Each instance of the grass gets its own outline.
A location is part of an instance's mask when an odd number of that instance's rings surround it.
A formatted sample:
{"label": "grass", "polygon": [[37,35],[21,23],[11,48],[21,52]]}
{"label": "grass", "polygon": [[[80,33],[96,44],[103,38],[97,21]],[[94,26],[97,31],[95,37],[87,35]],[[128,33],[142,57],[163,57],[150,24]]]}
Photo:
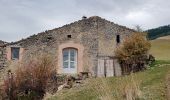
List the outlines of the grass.
{"label": "grass", "polygon": [[163,39],[159,38],[161,39],[152,40],[151,43],[151,48],[150,53],[155,56],[157,60],[170,60],[170,37],[169,39],[165,38],[167,39],[161,38]]}
{"label": "grass", "polygon": [[163,64],[170,63],[170,62],[158,61],[154,64],[153,64],[151,68],[143,72],[136,73],[129,76],[119,77],[102,78],[90,79],[86,80],[85,84],[83,86],[77,87],[67,90],[63,90],[60,92],[51,97],[49,100],[123,100],[125,95],[126,95],[126,89],[130,84],[130,88],[127,89],[134,89],[134,86],[139,86],[138,90],[135,92],[139,93],[139,100],[165,100],[166,98],[166,86],[165,77],[168,72],[170,69],[170,65],[158,66],[157,65]]}

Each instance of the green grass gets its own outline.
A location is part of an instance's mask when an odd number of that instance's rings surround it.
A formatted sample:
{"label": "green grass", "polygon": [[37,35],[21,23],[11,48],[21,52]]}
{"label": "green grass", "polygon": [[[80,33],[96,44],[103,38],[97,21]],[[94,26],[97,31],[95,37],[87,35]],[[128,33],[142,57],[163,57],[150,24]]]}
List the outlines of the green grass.
{"label": "green grass", "polygon": [[156,61],[150,64],[149,66],[152,67],[163,65],[168,64],[169,66],[170,62],[170,61],[166,60],[156,60]]}
{"label": "green grass", "polygon": [[139,84],[139,93],[141,90],[141,96],[139,100],[165,100],[166,98],[166,88],[165,77],[170,69],[170,65],[158,66],[156,66],[162,64],[166,63],[170,63],[170,62],[158,61],[157,60],[156,64],[153,64],[151,68],[143,72],[136,73],[128,76],[120,77],[101,78],[91,79],[86,80],[85,84],[79,87],[74,88],[67,90],[63,90],[55,95],[48,100],[104,100],[122,100],[124,97],[125,88],[129,85],[133,88],[135,87],[131,85],[137,84],[136,85],[138,86]]}
{"label": "green grass", "polygon": [[151,43],[151,48],[150,53],[154,56],[155,56],[157,60],[170,60],[170,39],[155,39],[157,40],[152,40]]}

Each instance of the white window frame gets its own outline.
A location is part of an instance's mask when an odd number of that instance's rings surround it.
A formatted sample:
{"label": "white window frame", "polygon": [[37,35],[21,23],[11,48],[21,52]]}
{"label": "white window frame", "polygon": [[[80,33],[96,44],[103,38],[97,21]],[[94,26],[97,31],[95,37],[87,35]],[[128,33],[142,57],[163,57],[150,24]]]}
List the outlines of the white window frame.
{"label": "white window frame", "polygon": [[[73,69],[77,67],[77,53],[78,53],[77,49],[71,48],[67,48],[65,49],[63,49],[63,56],[62,54],[63,58],[63,63],[62,61],[63,65],[63,69]],[[67,50],[68,56],[68,60],[64,61],[64,51],[66,51]],[[75,51],[74,52],[74,61],[71,61],[71,50]],[[65,62],[69,63],[68,64],[68,66],[66,68],[64,65]],[[74,63],[74,67],[71,67],[71,63]]]}

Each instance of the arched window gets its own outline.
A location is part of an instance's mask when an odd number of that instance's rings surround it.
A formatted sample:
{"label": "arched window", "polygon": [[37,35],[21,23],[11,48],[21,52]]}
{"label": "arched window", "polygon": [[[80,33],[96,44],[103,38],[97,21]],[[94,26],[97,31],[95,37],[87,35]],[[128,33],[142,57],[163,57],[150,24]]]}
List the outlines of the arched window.
{"label": "arched window", "polygon": [[68,70],[68,74],[69,72],[72,73],[74,71],[76,71],[77,65],[77,49],[71,48],[65,48],[67,49],[63,49],[63,68],[65,71],[66,73]]}

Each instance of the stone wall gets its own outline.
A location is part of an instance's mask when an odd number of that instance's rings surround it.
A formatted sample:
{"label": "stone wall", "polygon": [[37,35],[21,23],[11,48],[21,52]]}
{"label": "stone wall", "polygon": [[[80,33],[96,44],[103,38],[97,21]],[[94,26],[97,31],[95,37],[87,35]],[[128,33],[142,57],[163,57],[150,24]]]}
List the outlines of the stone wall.
{"label": "stone wall", "polygon": [[[50,54],[53,58],[57,69],[58,61],[58,55],[59,45],[72,41],[75,43],[81,44],[84,48],[83,55],[83,71],[89,71],[93,73],[91,74],[96,74],[97,67],[98,55],[109,56],[114,56],[114,50],[116,46],[115,40],[116,34],[120,34],[122,38],[123,37],[128,34],[134,32],[134,31],[125,27],[121,26],[118,25],[101,18],[97,16],[94,16],[89,18],[80,20],[65,26],[51,30],[46,31],[41,33],[36,34],[38,35],[33,35],[25,39],[12,43],[8,44],[7,47],[11,47],[9,46],[14,45],[20,46],[25,49],[24,50],[24,54],[23,59],[27,60],[30,56],[35,55],[41,52],[41,51]],[[72,37],[68,37],[68,36],[68,35]]]}
{"label": "stone wall", "polygon": [[132,33],[135,32],[135,31],[122,26],[120,26],[116,24],[115,24],[112,22],[106,21],[108,20],[102,19],[104,20],[98,20],[98,33],[99,41],[98,39],[99,43],[99,55],[104,56],[114,56],[114,51],[117,45],[116,40],[116,35],[120,35],[121,43],[126,35],[127,36]]}
{"label": "stone wall", "polygon": [[6,42],[0,40],[0,69],[8,65],[7,64],[6,61],[7,63],[6,54],[6,50],[5,46]]}

